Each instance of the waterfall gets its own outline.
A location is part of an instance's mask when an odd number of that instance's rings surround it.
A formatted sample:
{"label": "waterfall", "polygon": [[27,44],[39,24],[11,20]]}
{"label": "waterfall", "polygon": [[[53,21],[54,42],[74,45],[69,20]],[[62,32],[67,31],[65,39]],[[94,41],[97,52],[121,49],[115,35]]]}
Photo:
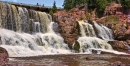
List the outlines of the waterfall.
{"label": "waterfall", "polygon": [[33,31],[34,33],[41,32],[40,29],[40,23],[38,22],[34,22],[33,24],[34,28],[33,26]]}
{"label": "waterfall", "polygon": [[113,35],[112,30],[101,24],[96,24],[98,23],[94,22],[95,29],[96,29],[98,33],[98,37],[99,37],[105,40],[109,41],[113,40],[113,36],[112,33]]}
{"label": "waterfall", "polygon": [[0,16],[1,17],[0,20],[0,27],[15,31],[20,32],[30,33],[34,33],[33,30],[34,32],[33,25],[36,23],[34,22],[39,22],[40,24],[40,29],[39,27],[40,31],[39,29],[38,32],[41,31],[39,32],[45,33],[49,31],[48,26],[51,21],[53,21],[50,19],[52,19],[50,15],[44,12],[37,11],[31,10],[29,10],[23,7],[19,7],[12,5],[11,5],[7,3],[0,3],[0,10],[1,8],[0,13],[1,15]]}
{"label": "waterfall", "polygon": [[[78,40],[78,41],[80,44],[81,45],[80,52],[88,53],[92,53],[92,49],[101,49],[112,50],[112,48],[110,44],[109,44],[105,41],[96,37],[80,37]],[[99,52],[99,54],[100,54],[100,53]]]}
{"label": "waterfall", "polygon": [[80,28],[81,33],[80,33],[82,37],[86,36],[91,37],[96,36],[93,26],[87,22],[83,21],[79,21],[78,24],[79,22]]}
{"label": "waterfall", "polygon": [[29,19],[29,15],[27,9],[26,8],[18,7],[19,14],[20,20],[21,31],[23,32],[30,33],[30,26],[29,28],[30,24]]}
{"label": "waterfall", "polygon": [[5,48],[8,52],[10,57],[14,57],[29,56],[35,56],[40,55],[51,54],[55,54],[59,53],[62,54],[67,53],[65,54],[70,53],[71,53],[67,45],[67,44],[64,43],[63,38],[55,34],[51,33],[41,34],[43,33],[38,33],[33,35],[25,33],[19,33],[12,31],[4,29],[0,29],[0,33],[1,41],[2,44],[0,46],[1,47]]}
{"label": "waterfall", "polygon": [[55,34],[55,31],[53,30],[54,24],[57,24],[53,22],[52,23],[52,19],[51,15],[47,14],[48,13],[33,10],[24,8],[25,7],[19,7],[12,5],[11,5],[7,3],[0,3],[0,22],[0,47],[1,47],[5,48],[8,52],[10,57],[16,57],[29,56],[33,56],[49,54],[54,54],[61,53],[59,54],[71,53],[71,52],[67,44],[64,43],[64,39],[59,35]]}
{"label": "waterfall", "polygon": [[[78,51],[82,53],[92,53],[93,51],[92,52],[93,48],[95,50],[103,49],[108,50],[112,50],[112,48],[110,44],[109,44],[105,41],[99,38],[97,38],[96,33],[94,32],[96,32],[93,27],[96,26],[96,29],[98,29],[100,33],[99,32],[99,36],[101,34],[102,37],[102,33],[101,31],[103,31],[103,33],[106,33],[103,35],[103,38],[105,34],[105,36],[108,36],[106,37],[105,38],[108,39],[106,38],[111,39],[113,38],[111,38],[112,34],[110,34],[110,32],[107,30],[111,30],[110,29],[102,25],[100,26],[96,23],[93,25],[92,25],[86,21],[80,21],[78,22],[80,26],[80,32],[81,36],[79,37],[77,41],[78,41],[80,47]],[[99,55],[101,51],[101,50],[96,52],[98,53]],[[75,45],[76,47],[76,44],[74,44],[73,47],[73,49]],[[109,37],[109,34],[110,36],[110,38]]]}
{"label": "waterfall", "polygon": [[[22,7],[20,7],[8,4],[9,3],[2,3],[0,2],[0,41],[0,47],[1,47],[5,48],[8,52],[10,57],[17,57],[30,56],[34,56],[50,54],[68,54],[73,53],[68,46],[64,41],[64,39],[60,36],[60,32],[58,23],[52,22],[52,16],[44,12],[32,10],[33,9],[29,9]],[[108,28],[105,26],[100,24],[100,25],[95,22],[92,22],[95,24],[90,24],[89,22],[85,21],[79,21],[78,23],[80,27],[80,33],[79,37],[77,41],[78,42],[80,47],[79,49],[81,53],[93,53],[92,49],[97,50],[102,49],[111,50],[112,50],[112,47],[105,41],[103,40],[113,40],[113,38],[112,31]],[[98,51],[98,54],[100,54],[100,51]],[[99,37],[101,38],[98,38]]]}

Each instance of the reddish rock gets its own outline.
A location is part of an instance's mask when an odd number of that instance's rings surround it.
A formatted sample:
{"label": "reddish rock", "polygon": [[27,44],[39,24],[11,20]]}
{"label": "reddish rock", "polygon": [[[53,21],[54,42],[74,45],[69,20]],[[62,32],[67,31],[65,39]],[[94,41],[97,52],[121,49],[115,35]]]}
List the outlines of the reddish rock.
{"label": "reddish rock", "polygon": [[127,43],[130,47],[130,40],[126,40]]}
{"label": "reddish rock", "polygon": [[128,46],[127,42],[123,41],[110,41],[107,43],[110,43],[113,48],[114,49],[120,51],[128,51],[129,50],[129,46]]}
{"label": "reddish rock", "polygon": [[125,32],[128,30],[126,28],[121,26],[121,25],[117,26],[116,25],[115,30],[113,30],[114,32],[115,39],[120,40],[126,40],[127,38],[125,36]]}
{"label": "reddish rock", "polygon": [[126,66],[126,65],[119,61],[115,61],[117,62],[111,63],[111,66]]}
{"label": "reddish rock", "polygon": [[86,20],[86,13],[85,9],[73,8],[75,9],[73,9],[68,12],[64,11],[66,10],[60,11],[58,11],[58,12],[54,14],[54,21],[58,23],[59,24],[60,32],[62,36],[64,39],[65,43],[70,44],[72,45],[78,38],[79,26],[77,22],[79,20]]}
{"label": "reddish rock", "polygon": [[0,65],[2,66],[6,64],[7,64],[8,60],[8,56],[9,57],[7,52],[4,48],[0,47]]}

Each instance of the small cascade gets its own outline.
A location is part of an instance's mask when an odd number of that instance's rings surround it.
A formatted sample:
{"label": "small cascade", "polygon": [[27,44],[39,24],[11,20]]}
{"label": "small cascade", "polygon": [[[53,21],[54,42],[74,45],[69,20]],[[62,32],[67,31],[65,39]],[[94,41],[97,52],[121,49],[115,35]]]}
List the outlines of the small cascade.
{"label": "small cascade", "polygon": [[40,18],[39,22],[41,23],[41,32],[45,33],[48,32],[48,26],[50,22],[50,21],[47,14],[43,12],[38,12],[38,14]]}
{"label": "small cascade", "polygon": [[[110,44],[109,44],[105,41],[101,39],[96,37],[96,33],[94,32],[96,32],[93,27],[93,25],[89,24],[86,20],[86,22],[84,21],[80,21],[78,22],[80,26],[80,30],[81,38],[80,36],[78,40],[77,40],[79,44],[80,48],[79,48],[78,52],[85,53],[93,53],[92,49],[93,50],[97,50],[97,54],[100,54],[102,50],[99,50],[99,49],[112,50],[112,48]],[[98,30],[98,35],[102,37],[102,38],[106,40],[107,39],[108,40],[112,40],[113,38],[112,37],[112,33],[111,35],[112,31],[111,30],[103,25],[98,25],[98,24],[94,22],[94,26],[97,28],[95,29]],[[77,50],[76,47],[77,46],[79,45],[77,44],[78,45],[74,44],[73,47],[73,48]]]}
{"label": "small cascade", "polygon": [[79,21],[78,24],[79,22],[80,28],[81,33],[80,33],[83,38],[85,36],[92,37],[96,36],[93,26],[87,22],[83,21]]}
{"label": "small cascade", "polygon": [[6,26],[7,24],[7,7],[5,3],[1,3],[1,12],[0,10],[1,14],[1,16],[0,14],[2,22],[1,25],[2,27],[7,28]]}
{"label": "small cascade", "polygon": [[[110,44],[109,44],[105,41],[96,37],[80,37],[78,40],[79,44],[80,42],[80,48],[81,46],[80,51],[80,52],[85,53],[92,53],[92,49],[101,49],[112,50],[112,48]],[[98,54],[100,54],[99,52]]]}
{"label": "small cascade", "polygon": [[113,35],[111,34],[113,34],[112,31],[112,30],[101,24],[96,24],[98,23],[94,22],[95,29],[97,30],[98,34],[97,36],[105,40],[109,41],[113,40]]}
{"label": "small cascade", "polygon": [[34,33],[41,32],[40,29],[40,23],[38,22],[33,22],[33,27],[34,25],[33,30]]}
{"label": "small cascade", "polygon": [[21,29],[22,32],[30,33],[30,26],[29,28],[30,24],[29,19],[29,14],[27,9],[26,8],[18,7],[19,14],[20,18],[20,21],[21,25],[20,23]]}

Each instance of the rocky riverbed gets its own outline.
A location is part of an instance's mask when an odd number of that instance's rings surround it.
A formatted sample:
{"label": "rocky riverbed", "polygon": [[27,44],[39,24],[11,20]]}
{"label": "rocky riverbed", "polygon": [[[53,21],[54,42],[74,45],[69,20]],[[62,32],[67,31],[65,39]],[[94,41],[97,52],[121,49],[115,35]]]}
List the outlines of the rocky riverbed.
{"label": "rocky riverbed", "polygon": [[12,66],[130,66],[130,56],[128,55],[123,55],[107,54],[100,54],[102,55],[94,54],[64,54],[66,55],[62,54],[60,55],[48,55],[33,57],[21,57],[13,58],[9,58],[9,63],[5,65]]}

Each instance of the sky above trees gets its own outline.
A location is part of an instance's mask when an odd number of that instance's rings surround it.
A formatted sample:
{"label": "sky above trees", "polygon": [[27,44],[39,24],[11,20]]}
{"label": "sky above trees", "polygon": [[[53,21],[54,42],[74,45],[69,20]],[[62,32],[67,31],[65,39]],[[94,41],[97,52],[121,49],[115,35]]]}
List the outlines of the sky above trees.
{"label": "sky above trees", "polygon": [[56,6],[58,7],[62,7],[64,0],[1,0],[2,1],[7,1],[20,3],[31,4],[35,5],[35,4],[39,3],[37,4],[42,5],[44,4],[44,6],[53,6],[54,1],[56,2]]}

